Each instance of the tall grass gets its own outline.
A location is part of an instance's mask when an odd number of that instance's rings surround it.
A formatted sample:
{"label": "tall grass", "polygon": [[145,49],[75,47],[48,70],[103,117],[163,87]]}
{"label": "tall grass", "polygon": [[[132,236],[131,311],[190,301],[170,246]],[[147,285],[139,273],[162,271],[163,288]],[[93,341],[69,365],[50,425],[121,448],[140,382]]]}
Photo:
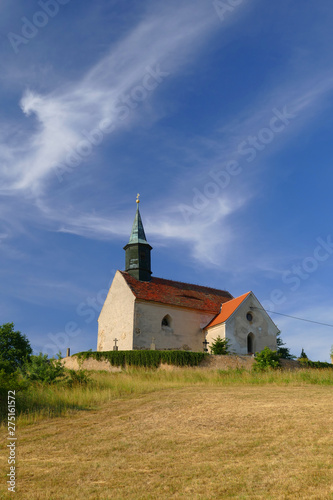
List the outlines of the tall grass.
{"label": "tall grass", "polygon": [[76,385],[69,387],[55,384],[46,386],[41,384],[33,383],[26,390],[18,392],[16,396],[16,406],[19,425],[32,423],[42,419],[59,416],[76,411],[86,411],[99,408],[106,403],[120,399],[135,397],[145,394],[168,389],[186,388],[191,386],[206,387],[217,387],[225,385],[243,385],[302,386],[311,384],[322,385],[333,385],[333,369],[303,369],[295,371],[286,371],[278,370],[256,373],[241,369],[225,370],[205,370],[193,368],[179,368],[169,371],[149,369],[137,367],[118,373],[91,372],[89,381],[87,385]]}

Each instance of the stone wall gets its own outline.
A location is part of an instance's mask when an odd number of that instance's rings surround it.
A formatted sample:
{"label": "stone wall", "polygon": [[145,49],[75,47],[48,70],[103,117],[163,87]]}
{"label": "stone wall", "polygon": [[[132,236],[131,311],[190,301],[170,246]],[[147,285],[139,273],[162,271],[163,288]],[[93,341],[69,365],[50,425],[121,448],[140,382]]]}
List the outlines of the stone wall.
{"label": "stone wall", "polygon": [[[227,356],[209,355],[196,369],[215,369],[226,370],[230,369],[243,368],[247,370],[251,370],[255,358],[252,356],[225,355]],[[114,372],[118,372],[122,371],[122,368],[113,366],[106,360],[100,361],[90,358],[79,363],[78,359],[75,355],[61,359],[66,368],[70,369],[79,370],[79,369],[90,370]],[[281,360],[282,369],[291,370],[298,369],[301,367],[299,361],[289,360]],[[181,368],[173,365],[163,364],[159,367],[164,370],[172,370]]]}
{"label": "stone wall", "polygon": [[230,369],[243,368],[251,371],[252,366],[254,362],[254,356],[225,355],[211,355],[202,362],[200,366],[201,368],[216,369],[226,370]]}
{"label": "stone wall", "polygon": [[77,357],[74,355],[72,356],[63,358],[61,361],[66,368],[76,370],[82,369],[87,370],[105,371],[112,372],[120,372],[122,367],[117,367],[110,365],[109,361],[103,360],[99,361],[91,358],[84,360],[80,364]]}

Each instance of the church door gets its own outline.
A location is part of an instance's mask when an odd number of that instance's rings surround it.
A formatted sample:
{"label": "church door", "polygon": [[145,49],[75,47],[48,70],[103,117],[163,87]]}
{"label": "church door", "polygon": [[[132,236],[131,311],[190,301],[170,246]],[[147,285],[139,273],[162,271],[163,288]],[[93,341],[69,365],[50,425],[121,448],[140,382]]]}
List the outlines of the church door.
{"label": "church door", "polygon": [[252,332],[248,334],[247,339],[247,350],[248,354],[254,354],[254,335]]}

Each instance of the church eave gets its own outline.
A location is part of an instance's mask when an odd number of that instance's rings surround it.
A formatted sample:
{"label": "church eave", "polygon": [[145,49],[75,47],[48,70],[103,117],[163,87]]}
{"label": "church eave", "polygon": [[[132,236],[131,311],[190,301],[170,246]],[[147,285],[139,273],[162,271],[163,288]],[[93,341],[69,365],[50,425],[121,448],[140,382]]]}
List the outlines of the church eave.
{"label": "church eave", "polygon": [[123,248],[125,250],[129,248],[139,244],[144,245],[149,248],[151,251],[153,248],[147,241],[139,239],[137,242],[130,242],[126,244]]}

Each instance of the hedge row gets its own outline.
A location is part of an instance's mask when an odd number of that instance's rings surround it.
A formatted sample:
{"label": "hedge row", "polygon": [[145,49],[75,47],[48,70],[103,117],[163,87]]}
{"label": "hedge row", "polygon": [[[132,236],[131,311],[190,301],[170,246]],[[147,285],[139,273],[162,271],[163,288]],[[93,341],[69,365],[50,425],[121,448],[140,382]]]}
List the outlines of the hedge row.
{"label": "hedge row", "polygon": [[99,361],[102,360],[108,360],[112,366],[130,366],[157,367],[162,363],[179,366],[197,366],[204,358],[206,354],[199,352],[177,351],[139,350],[133,350],[131,351],[102,351],[97,352],[87,351],[76,354],[79,360],[85,360],[89,358],[92,358]]}
{"label": "hedge row", "polygon": [[329,362],[312,361],[308,359],[304,358],[299,358],[298,361],[299,361],[301,366],[303,367],[316,368],[333,368],[333,364],[327,363]]}

